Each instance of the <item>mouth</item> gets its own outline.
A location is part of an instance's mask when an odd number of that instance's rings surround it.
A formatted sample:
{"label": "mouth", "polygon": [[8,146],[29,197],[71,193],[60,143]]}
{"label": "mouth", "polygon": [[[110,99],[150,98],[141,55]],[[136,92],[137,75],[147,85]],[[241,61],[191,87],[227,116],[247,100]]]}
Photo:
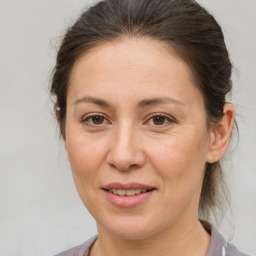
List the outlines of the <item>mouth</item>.
{"label": "mouth", "polygon": [[155,190],[154,188],[150,189],[146,190],[148,189],[132,189],[128,190],[112,188],[113,189],[103,189],[115,195],[122,196],[134,196],[139,194],[146,193],[150,191]]}
{"label": "mouth", "polygon": [[134,207],[138,206],[146,201],[150,198],[151,198],[154,193],[153,192],[157,189],[154,187],[142,184],[134,183],[125,184],[117,183],[112,183],[103,187],[102,189],[105,193],[106,197],[113,205],[124,208]]}

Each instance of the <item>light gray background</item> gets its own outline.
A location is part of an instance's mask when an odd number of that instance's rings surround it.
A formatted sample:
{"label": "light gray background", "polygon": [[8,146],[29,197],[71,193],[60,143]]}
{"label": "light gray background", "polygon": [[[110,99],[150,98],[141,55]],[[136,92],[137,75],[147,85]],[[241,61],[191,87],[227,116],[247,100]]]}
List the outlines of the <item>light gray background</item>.
{"label": "light gray background", "polygon": [[[46,0],[42,1],[30,0],[0,0],[0,161],[0,254],[4,256],[35,256],[52,255],[62,250],[81,243],[91,236],[96,233],[95,222],[89,215],[80,201],[76,192],[63,147],[57,136],[57,127],[51,112],[52,105],[48,95],[48,88],[50,73],[53,66],[56,52],[55,47],[68,24],[72,23],[84,7],[92,2],[87,0]],[[256,35],[255,31],[256,23],[256,0],[199,0],[212,12],[223,27],[231,57],[236,69],[233,79],[234,83],[234,94],[232,100],[235,104],[237,111],[242,117],[238,118],[240,129],[240,140],[239,145],[233,155],[233,160],[228,162],[226,166],[228,181],[232,197],[232,213],[225,217],[221,230],[226,238],[230,238],[241,250],[251,254],[256,254],[256,172],[255,164],[256,154],[255,146],[256,142],[256,75],[255,59],[256,55]]]}

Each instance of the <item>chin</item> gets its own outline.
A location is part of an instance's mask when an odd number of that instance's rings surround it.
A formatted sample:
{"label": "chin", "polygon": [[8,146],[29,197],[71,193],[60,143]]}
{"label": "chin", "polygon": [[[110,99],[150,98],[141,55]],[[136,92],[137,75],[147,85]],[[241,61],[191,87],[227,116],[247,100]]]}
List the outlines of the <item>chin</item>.
{"label": "chin", "polygon": [[142,240],[147,238],[153,235],[150,231],[144,228],[143,230],[141,229],[135,229],[131,230],[131,228],[127,229],[112,229],[108,230],[112,235],[117,237],[121,239],[130,240]]}
{"label": "chin", "polygon": [[138,217],[132,216],[124,218],[120,218],[113,220],[113,216],[108,223],[104,221],[103,223],[99,224],[98,225],[98,231],[102,232],[102,229],[114,236],[118,237],[122,239],[131,240],[141,240],[155,235],[159,232],[161,232],[160,228],[156,224],[155,228],[153,224],[145,215]]}

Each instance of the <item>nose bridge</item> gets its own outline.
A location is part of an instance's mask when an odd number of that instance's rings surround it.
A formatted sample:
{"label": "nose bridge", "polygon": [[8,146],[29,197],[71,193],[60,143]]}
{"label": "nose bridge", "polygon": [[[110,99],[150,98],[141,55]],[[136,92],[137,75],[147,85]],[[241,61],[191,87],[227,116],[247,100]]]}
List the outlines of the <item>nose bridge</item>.
{"label": "nose bridge", "polygon": [[134,167],[138,167],[142,165],[145,161],[143,153],[141,148],[139,144],[140,139],[139,138],[139,133],[134,125],[130,121],[126,121],[116,127],[113,133],[112,140],[110,143],[110,151],[108,156],[108,160],[110,164],[114,166],[120,170],[126,170],[133,166]]}

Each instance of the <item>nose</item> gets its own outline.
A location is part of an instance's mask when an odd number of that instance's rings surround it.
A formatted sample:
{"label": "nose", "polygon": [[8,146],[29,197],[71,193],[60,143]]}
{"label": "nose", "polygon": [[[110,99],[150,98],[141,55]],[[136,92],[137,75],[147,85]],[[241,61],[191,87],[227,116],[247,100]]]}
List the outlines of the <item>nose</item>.
{"label": "nose", "polygon": [[112,139],[110,143],[110,149],[107,158],[108,163],[113,167],[121,171],[127,171],[125,170],[135,169],[139,168],[143,166],[146,160],[145,155],[143,151],[140,138],[139,131],[136,132],[136,130],[130,126],[126,125],[122,126],[114,132]]}

